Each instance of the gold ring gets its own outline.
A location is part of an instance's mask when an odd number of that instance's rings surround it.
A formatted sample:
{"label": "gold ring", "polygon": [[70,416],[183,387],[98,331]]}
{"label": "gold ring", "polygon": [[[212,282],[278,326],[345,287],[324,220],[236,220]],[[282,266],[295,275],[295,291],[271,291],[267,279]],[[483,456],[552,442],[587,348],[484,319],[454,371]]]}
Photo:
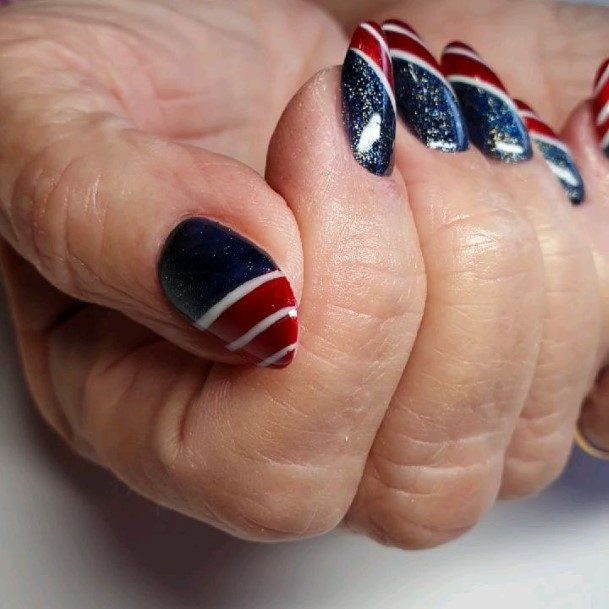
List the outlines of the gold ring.
{"label": "gold ring", "polygon": [[594,458],[602,460],[609,461],[609,451],[601,448],[593,444],[582,432],[578,425],[575,432],[575,441],[579,448],[588,455]]}

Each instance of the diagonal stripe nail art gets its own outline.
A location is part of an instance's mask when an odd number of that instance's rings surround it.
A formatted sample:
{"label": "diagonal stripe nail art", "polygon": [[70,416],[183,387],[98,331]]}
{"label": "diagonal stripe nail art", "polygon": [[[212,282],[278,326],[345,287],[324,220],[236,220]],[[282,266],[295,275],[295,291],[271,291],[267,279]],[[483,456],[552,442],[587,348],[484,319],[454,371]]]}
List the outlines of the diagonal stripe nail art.
{"label": "diagonal stripe nail art", "polygon": [[466,120],[471,141],[486,155],[507,163],[515,163],[529,160],[532,156],[532,149],[528,132],[519,115],[516,105],[497,76],[471,47],[459,42],[453,42],[445,48],[442,58],[442,68],[458,97]]}
{"label": "diagonal stripe nail art", "polygon": [[585,192],[583,180],[574,162],[572,153],[568,147],[546,123],[542,121],[530,106],[520,100],[514,100],[532,139],[535,143],[552,171],[559,180],[569,199],[575,205],[582,203],[585,197]]}
{"label": "diagonal stripe nail art", "polygon": [[458,101],[452,89],[442,72],[439,64],[426,47],[417,33],[407,24],[398,20],[388,20],[381,26],[386,35],[393,64],[397,107],[400,115],[411,131],[428,147],[446,152],[457,152],[468,149],[468,138]]}
{"label": "diagonal stripe nail art", "polygon": [[221,340],[229,351],[238,353],[248,360],[262,367],[283,368],[292,361],[298,341],[298,321],[295,297],[287,279],[268,255],[248,240],[216,222],[196,218],[184,221],[172,233],[167,241],[159,263],[159,276],[162,288],[169,301],[199,329],[209,332]]}
{"label": "diagonal stripe nail art", "polygon": [[396,107],[392,67],[387,42],[380,26],[372,22],[364,22],[355,29],[342,69],[342,90],[344,118],[353,154],[358,163],[374,174],[381,176],[389,174],[392,170],[396,123]]}
{"label": "diagonal stripe nail art", "polygon": [[600,67],[597,73],[594,84],[593,108],[595,125],[601,148],[609,158],[609,57]]}

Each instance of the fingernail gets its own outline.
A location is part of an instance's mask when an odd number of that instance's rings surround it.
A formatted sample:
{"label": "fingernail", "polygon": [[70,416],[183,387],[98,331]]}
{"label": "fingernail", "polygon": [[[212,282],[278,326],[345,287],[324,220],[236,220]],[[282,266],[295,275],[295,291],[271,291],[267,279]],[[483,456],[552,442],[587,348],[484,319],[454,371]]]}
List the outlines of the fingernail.
{"label": "fingernail", "polygon": [[593,104],[594,118],[597,132],[601,148],[609,158],[609,57],[600,67],[595,78]]}
{"label": "fingernail", "polygon": [[453,42],[445,48],[442,58],[442,69],[460,101],[467,125],[470,139],[485,155],[506,163],[516,163],[528,160],[532,157],[532,147],[528,133],[519,115],[516,105],[495,73],[486,65],[475,51],[463,43]]}
{"label": "fingernail", "polygon": [[468,150],[468,137],[458,101],[451,87],[442,72],[440,66],[416,32],[404,22],[397,20],[385,21],[382,27],[388,41],[394,74],[396,102],[399,115],[414,135],[428,147],[446,152],[456,152]]}
{"label": "fingernail", "polygon": [[353,35],[342,69],[342,90],[344,119],[353,154],[358,163],[374,174],[381,176],[391,173],[393,165],[393,154],[396,125],[396,116],[392,66],[386,39],[380,26],[372,22],[366,22],[359,25]]}
{"label": "fingernail", "polygon": [[169,301],[198,328],[209,332],[221,340],[229,350],[240,354],[248,360],[262,367],[283,368],[292,361],[297,346],[298,328],[296,301],[288,280],[269,256],[254,244],[223,225],[206,219],[195,218],[186,220],[177,226],[168,238],[159,262],[159,276],[162,288]]}
{"label": "fingernail", "polygon": [[515,100],[516,105],[533,141],[536,145],[552,171],[559,180],[569,199],[575,205],[582,203],[585,197],[585,191],[582,177],[574,162],[572,153],[566,144],[560,140],[555,132],[545,123],[539,117],[532,108],[520,100]]}

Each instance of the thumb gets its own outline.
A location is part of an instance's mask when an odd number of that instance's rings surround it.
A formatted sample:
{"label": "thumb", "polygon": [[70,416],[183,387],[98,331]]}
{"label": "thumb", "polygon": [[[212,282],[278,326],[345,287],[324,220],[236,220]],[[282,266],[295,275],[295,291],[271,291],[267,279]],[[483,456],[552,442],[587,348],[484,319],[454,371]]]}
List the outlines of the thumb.
{"label": "thumb", "polygon": [[4,126],[0,146],[0,232],[18,253],[34,265],[51,284],[75,298],[115,309],[186,349],[212,359],[237,362],[243,356],[258,363],[284,365],[290,362],[297,338],[295,298],[287,278],[299,289],[302,270],[300,239],[295,221],[285,202],[255,172],[231,159],[191,146],[174,143],[135,129],[110,93],[98,90],[98,84],[84,83],[82,75],[45,59],[45,65],[23,58],[23,49],[6,47],[0,58],[0,107]]}

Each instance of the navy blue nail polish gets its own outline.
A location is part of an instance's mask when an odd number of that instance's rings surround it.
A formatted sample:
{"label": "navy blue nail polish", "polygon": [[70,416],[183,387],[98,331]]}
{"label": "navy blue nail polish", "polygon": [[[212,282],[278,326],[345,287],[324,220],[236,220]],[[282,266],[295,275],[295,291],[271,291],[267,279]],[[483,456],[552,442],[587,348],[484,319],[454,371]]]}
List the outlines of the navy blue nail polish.
{"label": "navy blue nail polish", "polygon": [[382,30],[378,24],[367,22],[360,24],[354,33],[342,69],[342,91],[344,119],[353,154],[358,163],[374,174],[380,176],[388,175],[392,171],[396,124],[395,102],[391,61],[386,40]]}
{"label": "navy blue nail polish", "polygon": [[463,114],[465,118],[471,142],[489,157],[508,163],[517,163],[531,159],[533,152],[528,132],[520,117],[516,106],[497,76],[469,46],[455,42],[447,46],[442,56],[442,69],[453,88],[460,102]]}
{"label": "navy blue nail polish", "polygon": [[531,107],[520,100],[514,100],[533,141],[536,145],[552,171],[558,179],[571,202],[575,205],[581,204],[585,198],[585,191],[583,179],[573,159],[571,151],[558,137],[551,127],[541,120]]}
{"label": "navy blue nail polish", "polygon": [[427,147],[445,152],[458,152],[467,150],[469,145],[467,132],[458,101],[451,87],[442,73],[438,63],[428,50],[416,32],[405,23],[397,20],[388,20],[382,26],[388,41],[393,65],[397,111],[407,126]]}
{"label": "navy blue nail polish", "polygon": [[228,349],[263,367],[282,368],[292,361],[298,339],[298,323],[295,297],[287,279],[270,257],[256,245],[219,223],[200,218],[187,219],[177,226],[167,240],[159,261],[158,270],[161,286],[170,303],[200,329],[209,332],[221,340]]}

